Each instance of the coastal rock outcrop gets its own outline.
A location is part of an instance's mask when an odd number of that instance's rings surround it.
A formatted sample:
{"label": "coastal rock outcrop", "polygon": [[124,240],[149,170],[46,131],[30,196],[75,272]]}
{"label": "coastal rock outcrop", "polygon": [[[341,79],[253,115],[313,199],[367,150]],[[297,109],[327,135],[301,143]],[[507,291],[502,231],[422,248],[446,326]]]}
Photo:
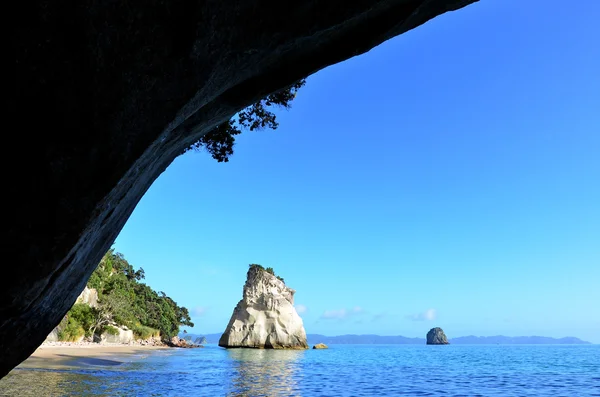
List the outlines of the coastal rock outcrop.
{"label": "coastal rock outcrop", "polygon": [[205,347],[200,344],[195,343],[188,339],[180,338],[178,336],[174,336],[168,341],[166,343],[167,346],[181,348],[200,348]]}
{"label": "coastal rock outcrop", "polygon": [[273,92],[323,68],[368,51],[384,41],[408,31],[441,14],[463,7],[477,0],[380,0],[349,2],[343,0],[283,2],[229,0],[206,2],[189,0],[116,2],[82,0],[58,2],[34,0],[15,3],[10,26],[12,70],[8,124],[18,126],[2,159],[2,168],[8,171],[5,182],[6,215],[3,219],[11,276],[0,278],[0,377],[29,356],[68,311],[104,253],[108,250],[143,195],[155,180],[184,149],[238,111]]}
{"label": "coastal rock outcrop", "polygon": [[[86,304],[92,307],[98,307],[98,294],[97,290],[93,288],[89,288],[86,286],[82,292],[78,296],[75,303],[81,303]],[[63,320],[46,336],[45,342],[55,342],[59,341],[59,332],[66,324]]]}
{"label": "coastal rock outcrop", "polygon": [[426,339],[426,344],[429,345],[445,345],[449,344],[448,340],[444,332],[441,328],[437,327],[435,327],[430,330],[427,334]]}
{"label": "coastal rock outcrop", "polygon": [[89,305],[91,307],[98,307],[98,294],[97,290],[93,288],[89,288],[86,286],[82,292],[80,294],[76,300],[76,303],[81,303]]}
{"label": "coastal rock outcrop", "polygon": [[284,282],[257,265],[250,267],[243,290],[243,297],[236,306],[225,331],[219,341],[219,346],[229,348],[245,347],[250,348],[298,349],[308,349],[306,334],[302,320],[294,308],[294,290],[286,286]]}
{"label": "coastal rock outcrop", "polygon": [[123,344],[130,344],[134,340],[134,336],[133,331],[129,329],[125,326],[121,326],[114,325],[112,326],[118,333],[114,334],[107,332],[105,332],[101,335],[101,339],[100,343]]}
{"label": "coastal rock outcrop", "polygon": [[325,344],[323,343],[319,343],[315,345],[314,344],[313,349],[328,349],[328,346]]}

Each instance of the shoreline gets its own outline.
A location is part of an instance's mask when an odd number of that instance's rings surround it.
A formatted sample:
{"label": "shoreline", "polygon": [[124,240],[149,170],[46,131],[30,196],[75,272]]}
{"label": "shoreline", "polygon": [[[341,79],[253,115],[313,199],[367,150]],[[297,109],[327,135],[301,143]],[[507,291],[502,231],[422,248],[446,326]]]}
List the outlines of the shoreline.
{"label": "shoreline", "polygon": [[162,342],[147,342],[139,343],[141,342],[119,343],[110,343],[104,342],[100,343],[96,342],[88,342],[84,341],[76,342],[50,341],[45,341],[36,349],[59,348],[71,348],[76,347],[87,348],[118,347],[133,347],[131,348],[139,347],[144,348],[149,347],[166,348],[171,347],[166,344]]}
{"label": "shoreline", "polygon": [[162,350],[169,350],[174,348],[164,345],[154,345],[94,343],[95,342],[43,342],[29,357],[16,367],[19,369],[56,369],[79,368],[85,367],[92,368],[98,366],[118,366],[122,364],[140,358],[135,355],[141,355],[145,356],[150,353]]}

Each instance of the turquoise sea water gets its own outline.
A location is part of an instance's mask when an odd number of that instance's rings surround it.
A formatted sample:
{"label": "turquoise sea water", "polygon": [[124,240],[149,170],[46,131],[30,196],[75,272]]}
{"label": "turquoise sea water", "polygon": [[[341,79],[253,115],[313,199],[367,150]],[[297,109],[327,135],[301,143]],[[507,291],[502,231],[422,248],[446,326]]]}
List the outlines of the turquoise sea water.
{"label": "turquoise sea water", "polygon": [[578,397],[600,396],[600,345],[460,345],[438,346],[402,345],[334,345],[327,350],[277,351],[241,349],[225,350],[212,344],[202,349],[174,349],[153,351],[146,354],[117,357],[124,364],[116,365],[111,361],[89,363],[80,360],[72,369],[17,368],[0,381],[0,395],[7,396],[301,396],[307,397],[332,396],[526,396]]}

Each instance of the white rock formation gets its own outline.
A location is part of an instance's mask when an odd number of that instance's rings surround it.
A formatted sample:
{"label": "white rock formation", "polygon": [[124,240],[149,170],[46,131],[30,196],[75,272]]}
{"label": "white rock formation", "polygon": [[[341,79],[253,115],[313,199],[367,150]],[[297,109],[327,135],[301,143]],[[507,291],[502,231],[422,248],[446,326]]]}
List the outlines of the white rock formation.
{"label": "white rock formation", "polygon": [[101,335],[101,343],[114,343],[127,344],[131,343],[134,339],[133,331],[129,329],[125,326],[121,326],[113,325],[120,333],[116,335],[112,335],[106,332]]}
{"label": "white rock formation", "polygon": [[96,289],[86,287],[85,288],[78,297],[76,301],[76,303],[84,303],[92,307],[97,307],[98,305],[98,294]]}
{"label": "white rock formation", "polygon": [[286,286],[284,282],[257,266],[253,266],[248,270],[246,282],[243,289],[243,297],[234,310],[228,326],[219,341],[219,346],[230,348],[239,347],[285,349],[308,349],[307,339],[302,320],[294,308],[294,290]]}

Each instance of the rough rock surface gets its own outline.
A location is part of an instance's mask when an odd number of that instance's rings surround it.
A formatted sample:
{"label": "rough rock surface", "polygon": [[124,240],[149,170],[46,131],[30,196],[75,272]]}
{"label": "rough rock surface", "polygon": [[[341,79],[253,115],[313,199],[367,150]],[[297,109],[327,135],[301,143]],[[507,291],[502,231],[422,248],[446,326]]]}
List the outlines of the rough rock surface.
{"label": "rough rock surface", "polygon": [[326,349],[329,347],[326,344],[320,343],[315,345],[314,344],[313,349]]}
{"label": "rough rock surface", "polygon": [[[96,289],[90,288],[86,286],[77,298],[75,303],[83,303],[87,304],[92,307],[98,307],[98,294]],[[62,324],[58,324],[47,336],[44,342],[59,342],[58,334],[61,329]]]}
{"label": "rough rock surface", "polygon": [[308,349],[307,339],[302,320],[294,308],[294,295],[295,291],[285,285],[285,283],[273,275],[258,267],[252,267],[248,270],[246,282],[243,289],[243,297],[235,308],[229,323],[219,342],[219,346],[230,348],[241,347],[253,348],[298,349]]}
{"label": "rough rock surface", "polygon": [[15,63],[8,81],[11,87],[7,125],[15,126],[10,132],[1,161],[5,174],[5,215],[3,219],[11,275],[0,279],[0,377],[31,354],[66,313],[147,189],[185,147],[244,107],[274,91],[327,66],[365,52],[384,41],[416,27],[442,13],[460,8],[476,0],[332,0],[327,2],[307,0],[293,2],[257,0],[183,1],[134,0],[125,2],[80,0],[54,2],[32,0],[14,3],[9,33]]}
{"label": "rough rock surface", "polygon": [[429,345],[445,345],[449,344],[448,340],[442,329],[438,327],[434,328],[433,328],[427,333],[426,340],[426,344]]}
{"label": "rough rock surface", "polygon": [[179,338],[178,336],[173,336],[167,343],[166,341],[166,345],[170,347],[185,348],[200,348],[205,347],[201,345],[194,343],[183,338]]}
{"label": "rough rock surface", "polygon": [[84,290],[81,293],[76,300],[76,303],[83,303],[88,305],[92,307],[98,307],[98,295],[97,290],[93,288],[89,288],[86,286]]}
{"label": "rough rock surface", "polygon": [[146,339],[138,339],[133,341],[132,344],[144,346],[164,346],[165,344],[162,340],[160,336],[153,336]]}
{"label": "rough rock surface", "polygon": [[122,344],[130,344],[134,340],[134,336],[133,331],[129,329],[125,326],[114,326],[119,332],[119,334],[115,335],[110,334],[105,332],[101,335],[101,339],[100,343],[104,343],[115,344],[119,343]]}

